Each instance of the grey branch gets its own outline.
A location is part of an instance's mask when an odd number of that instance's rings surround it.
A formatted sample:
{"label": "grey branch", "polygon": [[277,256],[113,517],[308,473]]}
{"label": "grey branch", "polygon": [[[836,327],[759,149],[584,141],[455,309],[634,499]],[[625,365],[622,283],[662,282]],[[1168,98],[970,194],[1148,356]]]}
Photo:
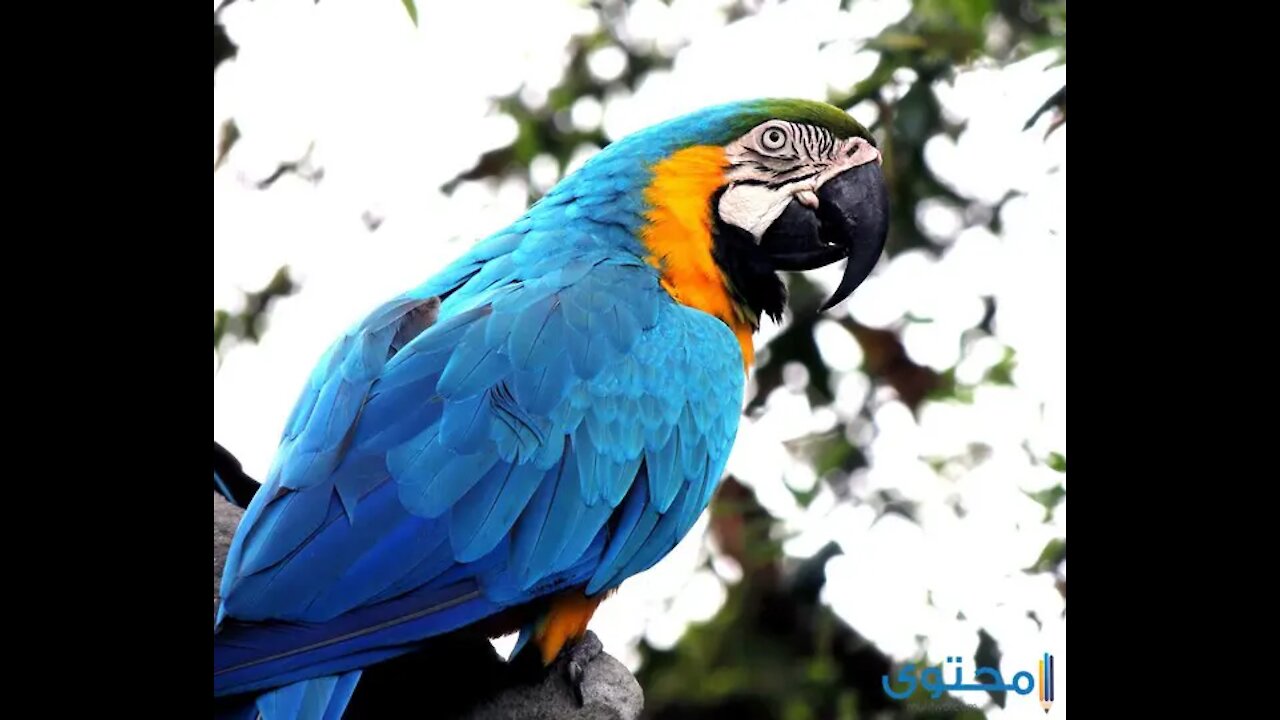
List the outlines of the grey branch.
{"label": "grey branch", "polygon": [[[464,720],[636,720],[640,715],[643,705],[643,693],[637,681],[622,663],[602,651],[587,665],[582,686],[584,705],[579,709],[564,673],[551,671],[541,684],[508,688],[468,715]],[[231,541],[243,511],[214,492],[214,607],[216,612],[222,572]],[[600,643],[592,632],[582,642]]]}

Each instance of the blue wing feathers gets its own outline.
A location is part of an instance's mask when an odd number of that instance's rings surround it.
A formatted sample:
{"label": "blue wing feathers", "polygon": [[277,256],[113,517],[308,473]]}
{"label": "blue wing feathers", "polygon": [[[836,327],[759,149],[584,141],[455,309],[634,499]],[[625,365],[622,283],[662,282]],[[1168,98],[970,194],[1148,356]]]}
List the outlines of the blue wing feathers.
{"label": "blue wing feathers", "polygon": [[584,288],[579,292],[573,294],[573,299],[563,303],[562,310],[566,323],[572,328],[589,337],[593,335],[592,330],[593,315],[601,308],[595,306],[594,287]]}
{"label": "blue wing feathers", "polygon": [[[453,503],[470,489],[499,459],[492,452],[479,452],[466,455],[458,454],[447,448],[436,435],[430,441],[424,451],[416,455],[411,463],[392,467],[392,474],[400,488],[400,500],[411,513],[427,517],[436,517],[446,512]],[[394,456],[388,455],[388,463],[392,462]]]}
{"label": "blue wing feathers", "polygon": [[334,481],[334,488],[343,506],[347,518],[354,522],[357,508],[366,496],[389,481],[390,477],[385,468],[385,461],[379,457],[367,455],[348,455],[340,465],[337,476]]}
{"label": "blue wing feathers", "polygon": [[639,400],[635,398],[625,398],[620,403],[620,416],[617,420],[616,437],[618,438],[620,447],[626,448],[629,455],[633,449],[637,450],[644,448],[644,425],[641,418],[642,410]]}
{"label": "blue wing feathers", "polygon": [[489,442],[492,429],[491,403],[485,395],[477,395],[472,397],[452,402],[446,406],[440,424],[439,440],[444,447],[456,453],[463,454],[477,452]]}
{"label": "blue wing feathers", "polygon": [[436,524],[438,521],[427,521],[433,524],[418,528],[415,523],[405,523],[408,532],[413,531],[420,532],[433,542],[429,550],[409,557],[422,558],[406,573],[382,587],[372,585],[366,598],[362,597],[360,602],[378,602],[390,599],[420,587],[424,587],[436,580],[455,564],[451,557],[451,552],[446,548],[447,540]]}
{"label": "blue wing feathers", "polygon": [[616,525],[598,567],[603,569],[612,566],[623,547],[635,530],[642,515],[648,506],[648,485],[645,465],[641,462],[634,484],[630,487],[624,503],[621,507]]}
{"label": "blue wing feathers", "polygon": [[[264,511],[263,516],[246,534],[240,565],[240,573],[254,573],[274,565],[299,546],[302,541],[321,526],[333,492],[330,486],[317,486],[287,493],[275,499]],[[260,492],[254,499],[265,498],[267,493]]]}
{"label": "blue wing feathers", "polygon": [[620,505],[628,492],[634,484],[641,483],[648,484],[638,476],[645,457],[642,453],[621,465],[619,470],[613,475],[612,485],[606,489],[605,501],[611,506],[616,507]]}
{"label": "blue wing feathers", "polygon": [[588,509],[582,496],[581,484],[572,480],[578,474],[576,459],[579,450],[570,444],[564,455],[561,475],[557,480],[549,507],[540,532],[533,541],[534,547],[524,566],[516,568],[522,575],[527,586],[533,585],[541,577],[549,574],[580,518]]}
{"label": "blue wing feathers", "polygon": [[463,399],[484,391],[498,378],[502,377],[509,364],[509,360],[496,345],[489,345],[484,342],[485,324],[477,323],[464,334],[458,346],[450,356],[437,386],[437,393],[449,399]]}
{"label": "blue wing feathers", "polygon": [[[434,279],[378,310],[329,349],[299,399],[271,474],[246,514],[224,577],[224,631],[215,645],[216,692],[238,692],[323,676],[338,678],[306,689],[303,699],[342,696],[340,674],[544,593],[585,583],[590,594],[607,589],[670,552],[709,501],[731,446],[744,381],[736,339],[718,319],[674,304],[658,286],[653,268],[639,260],[617,261],[609,243],[584,237],[577,247],[561,248],[561,229],[527,218],[520,233],[491,237]],[[424,301],[445,294],[437,322],[429,327],[419,318]],[[233,619],[269,619],[279,622],[245,627]]]}
{"label": "blue wing feathers", "polygon": [[681,536],[692,528],[698,517],[708,507],[718,483],[720,469],[711,467],[710,456],[704,454],[701,467],[690,473],[691,481],[689,493],[693,501],[686,504],[678,525],[678,532]]}
{"label": "blue wing feathers", "polygon": [[619,535],[611,539],[611,545],[619,546],[615,550],[611,546],[608,552],[612,553],[612,561],[601,563],[596,570],[586,588],[587,594],[594,594],[611,587],[619,567],[628,562],[640,549],[648,538],[653,528],[661,517],[652,504],[646,502],[641,510],[640,515],[629,533],[625,536]]}
{"label": "blue wing feathers", "polygon": [[[392,476],[396,478],[400,484],[423,484],[438,467],[448,460],[447,451],[437,443],[440,427],[438,423],[423,430],[406,443],[393,448],[386,453],[386,465]],[[433,453],[440,457],[432,457]]]}
{"label": "blue wing feathers", "polygon": [[390,346],[399,329],[398,324],[392,324],[378,331],[363,336],[360,346],[360,351],[349,354],[342,366],[342,375],[348,380],[356,383],[372,380],[385,364]]}
{"label": "blue wing feathers", "polygon": [[594,444],[588,429],[588,424],[584,422],[576,431],[573,437],[573,441],[576,448],[585,449],[585,452],[581,452],[577,462],[578,471],[577,475],[580,492],[583,498],[593,501],[600,496],[597,487],[600,475],[599,467],[602,463],[602,459],[599,453],[594,450]]}
{"label": "blue wing feathers", "polygon": [[444,514],[486,473],[499,461],[493,452],[478,452],[467,455],[456,455],[445,464],[426,489],[424,509],[428,517],[436,517]]}
{"label": "blue wing feathers", "polygon": [[264,717],[285,718],[296,718],[300,713],[304,694],[309,686],[322,684],[326,677],[304,683],[298,683],[282,688],[259,699],[257,703],[259,711]]}
{"label": "blue wing feathers", "polygon": [[615,303],[612,310],[613,314],[612,322],[606,327],[611,331],[607,338],[612,341],[615,351],[621,354],[628,353],[638,340],[641,332],[640,323],[631,310],[620,303]]}
{"label": "blue wing feathers", "polygon": [[564,340],[564,320],[559,297],[549,296],[528,305],[520,312],[508,340],[508,352],[516,368],[521,370],[534,369],[544,366],[551,361],[553,355],[562,352]]}
{"label": "blue wing feathers", "polygon": [[604,368],[605,363],[608,358],[604,340],[600,338],[573,328],[568,328],[565,333],[566,339],[566,344],[575,373],[583,380],[589,381],[595,378]]}
{"label": "blue wing feathers", "polygon": [[487,306],[480,306],[444,318],[410,342],[405,349],[413,352],[402,352],[388,361],[383,375],[384,379],[393,376],[397,366],[413,357],[434,355],[438,353],[451,351],[476,322],[493,311]]}
{"label": "blue wing feathers", "polygon": [[406,347],[388,362],[386,369],[370,388],[370,399],[383,395],[388,395],[402,388],[416,386],[430,379],[430,391],[433,395],[444,363],[441,350],[428,351],[416,348],[411,352]]}
{"label": "blue wing feathers", "polygon": [[609,519],[617,509],[602,500],[595,504],[587,507],[580,513],[573,529],[566,537],[566,541],[551,566],[550,572],[560,572],[570,567],[582,558],[588,546],[594,542]]}
{"label": "blue wing feathers", "polygon": [[511,543],[511,564],[518,574],[520,568],[527,568],[545,524],[554,494],[564,475],[564,457],[561,462],[545,475],[514,527]]}
{"label": "blue wing feathers", "polygon": [[[608,421],[594,407],[585,413],[583,426],[578,433],[583,437],[591,451],[607,456],[615,443]],[[582,429],[586,430],[586,434],[582,435]]]}
{"label": "blue wing feathers", "polygon": [[321,720],[340,720],[353,694],[360,676],[361,671],[353,671],[339,676],[326,710]]}
{"label": "blue wing feathers", "polygon": [[[224,604],[235,616],[245,619],[281,618],[314,621],[323,620],[354,607],[360,600],[351,598],[364,592],[371,595],[404,573],[439,540],[434,538],[426,521],[408,516],[396,497],[395,488],[388,483],[366,496],[361,514],[352,521],[341,506],[331,502],[321,527],[286,563],[282,563],[267,573],[245,573],[224,597]],[[308,578],[336,577],[340,574],[347,579],[342,583],[316,582],[313,589],[293,589],[289,583],[306,583]],[[307,606],[317,594],[330,598],[329,604],[318,608]],[[383,548],[394,548],[394,553],[378,553]]]}
{"label": "blue wing feathers", "polygon": [[653,565],[676,545],[683,535],[679,530],[680,521],[683,516],[684,505],[696,502],[691,493],[684,493],[679,496],[668,511],[661,516],[650,535],[631,559],[616,572],[613,579],[617,581],[644,571]]}
{"label": "blue wing feathers", "polygon": [[444,572],[451,564],[446,553],[441,552],[442,542],[432,536],[433,521],[420,518],[410,518],[395,525],[347,566],[341,568],[341,582],[333,582],[322,590],[305,610],[307,618],[326,619],[334,617],[360,604],[384,597],[384,592],[395,584],[409,581],[414,586],[426,584]]}
{"label": "blue wing feathers", "polygon": [[443,399],[435,396],[434,389],[438,375],[431,375],[419,382],[403,385],[401,392],[375,392],[366,405],[352,441],[353,445],[368,453],[380,453],[402,444],[422,432],[422,428],[434,426],[442,417],[444,410]]}
{"label": "blue wing feathers", "polygon": [[477,292],[488,290],[507,279],[517,268],[516,264],[510,254],[487,262],[473,277],[467,285],[474,287]]}
{"label": "blue wing feathers", "polygon": [[680,457],[681,444],[678,427],[671,434],[665,445],[659,448],[646,451],[646,460],[649,471],[650,491],[651,501],[659,513],[665,513],[674,498],[684,484],[684,479]]}
{"label": "blue wing feathers", "polygon": [[364,663],[355,655],[381,650],[384,658],[405,652],[404,642],[452,630],[491,614],[499,609],[481,593],[475,583],[460,583],[440,588],[425,587],[388,601],[363,607],[322,624],[301,623],[260,625],[224,625],[214,645],[215,694],[223,694],[250,691],[307,678],[310,673],[321,675],[358,669]]}
{"label": "blue wing feathers", "polygon": [[513,374],[513,392],[519,403],[531,416],[546,417],[563,398],[572,379],[566,356],[559,355],[543,367],[518,371]]}
{"label": "blue wing feathers", "polygon": [[[512,292],[502,303],[494,302],[493,311],[484,325],[484,336],[483,341],[486,347],[500,348],[507,344],[516,327],[516,322],[519,316],[518,309],[524,306],[517,302],[526,298],[526,292]],[[515,302],[517,311],[513,312],[511,306]],[[512,353],[507,352],[508,358],[512,357]]]}
{"label": "blue wing feathers", "polygon": [[518,464],[533,461],[555,432],[545,419],[532,415],[522,408],[508,383],[504,381],[489,391],[488,399],[492,420],[488,427],[499,458],[506,462]]}
{"label": "blue wing feathers", "polygon": [[[583,498],[589,505],[604,504],[604,500],[617,482],[620,475],[623,471],[623,465],[612,457],[613,453],[609,449],[609,445],[597,447],[596,454],[598,475],[594,481],[591,495]],[[624,480],[628,485],[634,481],[634,474]],[[606,505],[612,510],[617,503]]]}
{"label": "blue wing feathers", "polygon": [[707,461],[708,447],[706,437],[700,434],[685,434],[681,437],[690,438],[696,438],[692,448],[685,451],[681,457],[682,464],[681,471],[686,479],[701,478]]}
{"label": "blue wing feathers", "polygon": [[455,560],[462,563],[472,562],[490,551],[501,540],[502,532],[480,538],[482,530],[512,478],[519,471],[532,469],[532,465],[516,465],[504,462],[495,465],[451,508],[449,516],[449,537]]}
{"label": "blue wing feathers", "polygon": [[247,709],[253,713],[241,716],[247,720],[337,720],[341,718],[352,696],[361,672],[357,670],[339,675],[324,676],[288,685],[259,696],[253,706]]}

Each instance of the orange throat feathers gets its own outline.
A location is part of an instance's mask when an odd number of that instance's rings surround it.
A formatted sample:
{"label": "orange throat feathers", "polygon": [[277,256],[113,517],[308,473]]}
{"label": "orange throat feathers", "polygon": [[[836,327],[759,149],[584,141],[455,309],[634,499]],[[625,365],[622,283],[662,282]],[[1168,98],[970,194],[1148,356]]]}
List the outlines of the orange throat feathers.
{"label": "orange throat feathers", "polygon": [[724,171],[727,162],[722,148],[713,146],[695,146],[677,152],[653,166],[653,179],[643,194],[650,208],[641,239],[650,252],[647,261],[661,272],[662,286],[677,302],[713,315],[727,324],[737,337],[743,354],[744,368],[749,369],[754,359],[753,334],[755,327],[747,311],[734,301],[729,292],[724,274],[713,258],[713,239],[709,215],[711,196],[724,184]]}

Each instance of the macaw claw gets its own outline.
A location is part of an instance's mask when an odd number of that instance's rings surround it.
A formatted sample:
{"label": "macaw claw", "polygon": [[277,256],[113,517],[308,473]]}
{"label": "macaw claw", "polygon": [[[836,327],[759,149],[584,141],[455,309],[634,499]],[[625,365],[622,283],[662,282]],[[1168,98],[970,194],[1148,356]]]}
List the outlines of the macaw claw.
{"label": "macaw claw", "polygon": [[583,685],[587,666],[599,656],[603,651],[602,643],[594,633],[588,630],[584,636],[565,649],[564,654],[561,660],[564,664],[563,671],[574,696],[578,708],[585,707],[585,697],[583,691]]}

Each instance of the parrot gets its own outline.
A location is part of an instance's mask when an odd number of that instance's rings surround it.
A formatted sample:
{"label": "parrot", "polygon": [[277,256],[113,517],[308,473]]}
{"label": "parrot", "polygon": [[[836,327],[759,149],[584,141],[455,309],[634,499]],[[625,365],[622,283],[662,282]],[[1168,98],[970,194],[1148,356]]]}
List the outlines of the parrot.
{"label": "parrot", "polygon": [[271,466],[243,515],[228,553],[214,625],[215,716],[330,720],[342,717],[366,669],[410,652],[429,652],[431,639],[470,630],[493,639],[519,633],[509,659],[531,655],[541,669],[575,653],[597,607],[627,579],[656,565],[688,534],[714,497],[735,441],[754,355],[753,338],[765,317],[781,322],[788,296],[781,272],[804,272],[846,261],[841,280],[821,312],[848,298],[878,264],[889,231],[889,195],[877,141],[850,113],[822,101],[762,98],[716,104],[665,120],[611,142],[560,181],[508,226],[476,242],[429,279],[376,307],[332,343],[318,361],[288,418]]}

